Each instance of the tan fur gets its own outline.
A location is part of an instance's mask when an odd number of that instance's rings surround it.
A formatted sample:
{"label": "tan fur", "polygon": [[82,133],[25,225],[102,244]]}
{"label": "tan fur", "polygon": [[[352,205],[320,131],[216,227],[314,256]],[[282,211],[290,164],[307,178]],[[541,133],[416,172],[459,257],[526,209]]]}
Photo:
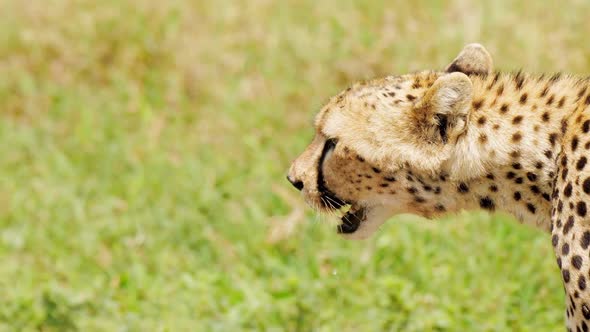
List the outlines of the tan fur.
{"label": "tan fur", "polygon": [[468,74],[490,74],[493,69],[493,61],[491,56],[488,52],[482,45],[475,43],[466,45],[459,55],[446,67],[445,71],[450,72],[459,71]]}
{"label": "tan fur", "polygon": [[[588,80],[571,76],[492,73],[492,59],[480,44],[469,44],[444,71],[427,71],[358,83],[331,99],[316,117],[316,135],[311,145],[293,163],[289,172],[289,180],[302,182],[304,196],[311,205],[320,209],[330,209],[330,205],[322,204],[322,189],[352,205],[353,209],[366,211],[366,217],[355,232],[344,236],[351,238],[366,238],[391,216],[400,213],[413,213],[430,218],[464,209],[506,210],[523,222],[552,232],[554,245],[569,297],[568,314],[568,328],[583,330],[590,319],[590,295],[583,279],[576,285],[570,279],[590,278],[589,245],[579,244],[586,235],[590,243],[590,213],[586,214],[585,202],[590,196],[590,166],[586,167],[586,156],[590,151],[589,117],[590,87]],[[320,157],[328,139],[337,139],[336,147],[320,162]],[[583,263],[574,262],[574,256],[583,258]],[[323,182],[317,180],[321,171]],[[325,187],[318,189],[319,181]]]}

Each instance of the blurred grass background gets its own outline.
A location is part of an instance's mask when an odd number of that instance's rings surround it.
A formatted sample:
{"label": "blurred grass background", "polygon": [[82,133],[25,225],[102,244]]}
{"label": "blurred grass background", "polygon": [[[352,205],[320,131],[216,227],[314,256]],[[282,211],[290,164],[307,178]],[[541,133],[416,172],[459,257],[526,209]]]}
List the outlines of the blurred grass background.
{"label": "blurred grass background", "polygon": [[61,0],[35,1],[0,0],[0,287],[0,331],[551,331],[563,329],[564,295],[548,235],[517,224],[509,216],[468,213],[431,223],[406,215],[389,222],[371,241],[347,242],[336,236],[329,222],[311,212],[284,179],[289,164],[312,138],[312,117],[326,99],[356,80],[445,66],[467,42],[480,41],[491,51],[499,68],[588,73],[590,68],[589,3],[585,1],[554,2],[497,0],[484,5],[465,1],[301,1]]}

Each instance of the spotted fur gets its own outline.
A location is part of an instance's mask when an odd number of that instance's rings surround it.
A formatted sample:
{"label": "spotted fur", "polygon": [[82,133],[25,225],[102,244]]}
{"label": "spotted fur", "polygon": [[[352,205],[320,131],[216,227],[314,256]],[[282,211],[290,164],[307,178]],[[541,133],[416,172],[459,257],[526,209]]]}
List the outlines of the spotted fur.
{"label": "spotted fur", "polygon": [[[566,312],[567,328],[572,331],[587,331],[590,324],[590,149],[590,82],[587,78],[565,75],[534,75],[522,72],[509,73],[493,72],[491,57],[481,45],[471,44],[443,71],[427,71],[357,83],[331,99],[315,118],[316,135],[313,141],[291,167],[288,179],[302,190],[307,201],[320,210],[332,210],[348,203],[355,212],[352,216],[363,219],[349,223],[345,217],[345,237],[368,238],[387,218],[400,213],[413,213],[430,218],[462,210],[482,209],[509,212],[522,222],[549,232],[567,294]],[[325,149],[328,140],[334,145]]]}

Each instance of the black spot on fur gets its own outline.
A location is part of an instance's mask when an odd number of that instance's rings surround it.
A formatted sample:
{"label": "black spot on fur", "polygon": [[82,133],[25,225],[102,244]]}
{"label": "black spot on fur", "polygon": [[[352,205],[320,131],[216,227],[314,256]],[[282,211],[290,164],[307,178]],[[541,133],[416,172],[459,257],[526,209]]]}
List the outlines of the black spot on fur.
{"label": "black spot on fur", "polygon": [[500,112],[503,113],[507,113],[509,109],[507,104],[503,104],[500,109]]}
{"label": "black spot on fur", "polygon": [[483,126],[486,122],[487,118],[486,120],[486,117],[482,116],[478,119],[477,123],[481,126]]}
{"label": "black spot on fur", "polygon": [[581,244],[582,249],[587,250],[590,245],[590,231],[585,231],[582,236],[581,240],[580,241],[580,246]]}
{"label": "black spot on fur", "polygon": [[516,132],[518,133],[513,134],[512,139],[513,142],[515,143],[519,142],[522,138],[522,134],[520,132]]}
{"label": "black spot on fur", "polygon": [[576,204],[576,213],[581,217],[585,217],[587,212],[586,202],[580,201]]}
{"label": "black spot on fur", "polygon": [[572,188],[573,188],[571,183],[572,182],[568,183],[564,189],[564,192],[563,192],[566,197],[571,197],[572,193]]}
{"label": "black spot on fur", "polygon": [[534,182],[537,180],[537,175],[531,172],[527,172],[526,176],[529,181]]}
{"label": "black spot on fur", "polygon": [[463,182],[461,182],[458,186],[458,191],[461,193],[468,193],[469,191],[469,187]]}
{"label": "black spot on fur", "polygon": [[495,204],[493,201],[493,200],[486,196],[481,198],[479,203],[481,208],[489,210],[494,210],[495,208]]}
{"label": "black spot on fur", "polygon": [[551,133],[549,136],[549,141],[552,146],[554,146],[558,137],[558,134],[556,133]]}
{"label": "black spot on fur", "polygon": [[578,160],[578,161],[576,165],[576,169],[579,171],[583,169],[585,166],[587,162],[587,158],[584,156]]}
{"label": "black spot on fur", "polygon": [[574,255],[571,260],[573,266],[578,270],[580,270],[582,266],[583,260],[580,255]]}
{"label": "black spot on fur", "polygon": [[473,101],[472,105],[475,110],[479,110],[482,107],[483,103],[483,99],[478,100],[474,101]]}
{"label": "black spot on fur", "polygon": [[516,191],[513,196],[514,200],[518,201],[520,200],[522,196],[520,192]]}
{"label": "black spot on fur", "polygon": [[546,150],[544,153],[544,155],[547,157],[545,158],[552,159],[553,154],[551,150]]}
{"label": "black spot on fur", "polygon": [[543,90],[541,92],[539,96],[540,97],[545,97],[547,95],[548,91],[548,86],[545,86]]}
{"label": "black spot on fur", "polygon": [[525,77],[524,77],[522,72],[520,71],[519,71],[514,78],[515,84],[516,89],[519,90],[521,89],[524,83]]}
{"label": "black spot on fur", "polygon": [[575,151],[576,150],[578,146],[579,140],[577,136],[574,136],[571,143],[571,147],[572,151]]}
{"label": "black spot on fur", "polygon": [[553,103],[554,99],[554,95],[551,95],[548,99],[546,103],[546,105],[551,105]]}
{"label": "black spot on fur", "polygon": [[524,117],[519,115],[514,117],[512,123],[516,125],[516,124],[520,124],[522,122],[523,118]]}
{"label": "black spot on fur", "polygon": [[572,228],[574,224],[574,220],[573,216],[569,216],[567,221],[564,226],[563,231],[563,235],[567,235]]}
{"label": "black spot on fur", "polygon": [[536,212],[536,207],[531,203],[527,203],[526,205],[528,210],[533,214],[537,213]]}
{"label": "black spot on fur", "polygon": [[446,208],[443,206],[445,205],[443,205],[439,203],[440,204],[436,204],[435,207],[436,210],[442,212],[446,211]]}

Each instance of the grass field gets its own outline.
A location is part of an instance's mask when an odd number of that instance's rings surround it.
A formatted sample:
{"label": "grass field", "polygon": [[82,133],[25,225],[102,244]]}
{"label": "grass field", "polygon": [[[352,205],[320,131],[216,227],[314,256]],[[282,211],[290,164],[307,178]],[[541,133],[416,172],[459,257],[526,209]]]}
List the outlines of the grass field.
{"label": "grass field", "polygon": [[284,178],[289,164],[311,139],[313,115],[328,98],[355,80],[445,66],[467,42],[480,41],[492,52],[498,68],[583,73],[590,72],[589,3],[581,0],[551,5],[541,1],[522,3],[498,0],[482,7],[469,1],[302,1],[59,0],[37,1],[4,0],[0,2],[0,272],[0,331],[562,331],[564,294],[548,236],[515,223],[509,216],[469,212],[432,223],[407,215],[390,221],[372,240],[348,243],[336,236],[330,223],[310,211]]}

